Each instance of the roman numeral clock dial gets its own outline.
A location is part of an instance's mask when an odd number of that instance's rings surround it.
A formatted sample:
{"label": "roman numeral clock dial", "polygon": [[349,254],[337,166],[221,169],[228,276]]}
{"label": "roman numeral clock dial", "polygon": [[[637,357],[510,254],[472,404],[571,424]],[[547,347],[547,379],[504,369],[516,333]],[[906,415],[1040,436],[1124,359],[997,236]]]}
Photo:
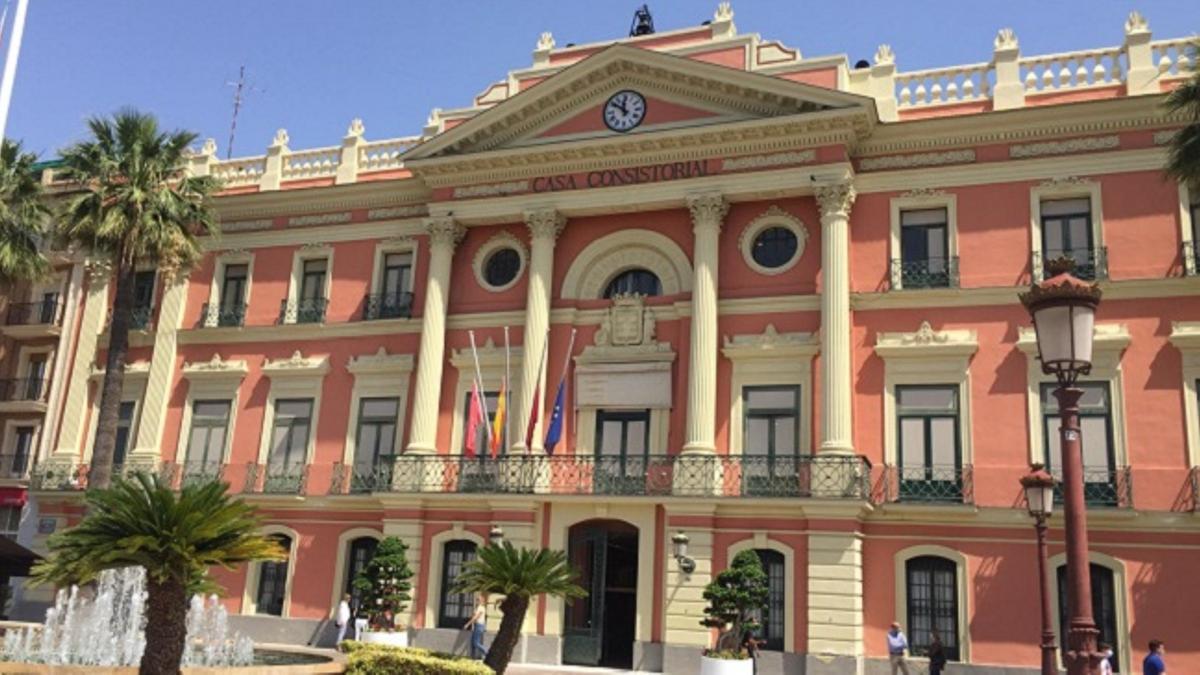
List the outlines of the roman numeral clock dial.
{"label": "roman numeral clock dial", "polygon": [[643,96],[637,92],[630,90],[622,90],[612,95],[605,104],[603,110],[604,122],[609,129],[619,132],[626,132],[635,128],[643,121],[646,111],[646,102]]}

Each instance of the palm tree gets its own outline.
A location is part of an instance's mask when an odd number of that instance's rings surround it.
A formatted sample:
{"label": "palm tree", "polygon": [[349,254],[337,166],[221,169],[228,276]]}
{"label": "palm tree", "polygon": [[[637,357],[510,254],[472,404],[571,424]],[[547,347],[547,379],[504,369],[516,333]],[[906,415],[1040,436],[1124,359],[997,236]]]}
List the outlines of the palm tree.
{"label": "palm tree", "polygon": [[154,116],[123,108],[110,118],[94,118],[87,121],[92,138],[69,147],[63,154],[63,178],[77,182],[82,190],[67,200],[62,219],[62,237],[112,261],[116,281],[109,340],[88,486],[105,489],[110,482],[131,315],[134,308],[135,274],[138,263],[153,263],[168,279],[191,266],[201,254],[197,236],[216,234],[215,215],[210,198],[220,184],[212,177],[189,176],[183,167],[196,134],[185,131],[162,132]]}
{"label": "palm tree", "polygon": [[1176,87],[1167,98],[1165,105],[1171,113],[1183,113],[1187,124],[1172,137],[1166,171],[1168,175],[1182,182],[1195,184],[1200,183],[1200,41],[1188,47],[1191,78]]}
{"label": "palm tree", "polygon": [[499,606],[503,615],[500,628],[485,658],[485,664],[501,675],[505,672],[519,637],[521,628],[532,597],[538,595],[561,597],[569,601],[587,596],[586,591],[575,583],[575,573],[568,564],[564,551],[516,549],[507,541],[500,545],[487,546],[479,549],[476,560],[468,563],[455,584],[455,592],[504,596]]}
{"label": "palm tree", "polygon": [[118,480],[112,488],[87,492],[88,513],[79,524],[49,538],[50,556],[33,570],[36,580],[61,586],[90,582],[105,570],[138,565],[146,570],[148,596],[146,606],[145,648],[139,670],[140,674],[178,674],[185,645],[187,612],[190,594],[216,589],[208,570],[213,566],[231,567],[237,564],[257,560],[284,560],[287,554],[272,540],[260,534],[254,507],[228,496],[226,483],[213,482],[185,486],[179,494],[150,474],[136,473],[129,479]]}
{"label": "palm tree", "polygon": [[4,139],[0,147],[0,284],[9,284],[16,281],[36,279],[47,271],[48,264],[40,249],[48,210],[42,197],[42,187],[35,170],[36,155],[22,151],[20,143]]}

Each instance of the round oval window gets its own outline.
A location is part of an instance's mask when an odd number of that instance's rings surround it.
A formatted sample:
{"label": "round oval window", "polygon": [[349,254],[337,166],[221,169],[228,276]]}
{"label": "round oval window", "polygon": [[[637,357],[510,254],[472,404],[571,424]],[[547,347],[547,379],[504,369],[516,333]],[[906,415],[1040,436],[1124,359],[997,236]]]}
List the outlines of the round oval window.
{"label": "round oval window", "polygon": [[752,256],[755,262],[765,268],[773,269],[788,264],[796,254],[798,246],[797,236],[793,231],[785,227],[774,226],[766,228],[755,237],[752,250]]}
{"label": "round oval window", "polygon": [[491,254],[487,259],[484,266],[484,278],[488,285],[495,287],[503,287],[515,280],[520,270],[521,263],[520,254],[513,248],[503,248]]}

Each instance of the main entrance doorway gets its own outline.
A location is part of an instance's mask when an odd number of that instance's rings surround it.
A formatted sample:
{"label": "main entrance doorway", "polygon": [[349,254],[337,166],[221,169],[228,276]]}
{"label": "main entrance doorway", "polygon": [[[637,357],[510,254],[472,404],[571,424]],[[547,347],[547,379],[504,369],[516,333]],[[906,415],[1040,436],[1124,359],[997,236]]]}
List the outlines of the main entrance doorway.
{"label": "main entrance doorway", "polygon": [[566,608],[562,661],[566,664],[632,668],[637,607],[638,529],[627,523],[611,520],[592,520],[579,523],[570,528],[568,538],[568,554],[571,564],[579,573],[579,584],[589,592],[588,597],[575,602]]}

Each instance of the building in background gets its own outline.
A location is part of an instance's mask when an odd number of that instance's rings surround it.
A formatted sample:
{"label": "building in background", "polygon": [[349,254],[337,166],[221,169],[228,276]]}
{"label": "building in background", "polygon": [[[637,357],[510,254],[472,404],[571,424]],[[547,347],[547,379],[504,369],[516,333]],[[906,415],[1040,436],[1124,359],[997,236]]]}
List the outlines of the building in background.
{"label": "building in background", "polygon": [[[1083,430],[1097,623],[1125,673],[1148,638],[1164,639],[1181,663],[1200,659],[1191,613],[1200,546],[1196,514],[1200,329],[1196,251],[1200,191],[1164,180],[1165,145],[1183,121],[1162,115],[1163,94],[1184,76],[1186,39],[1154,41],[1144,19],[1130,15],[1121,45],[1042,57],[1021,55],[1015,34],[1000,30],[986,63],[901,73],[889,47],[853,68],[843,56],[814,58],[754,34],[737,34],[726,2],[705,25],[598,44],[560,47],[544,33],[528,66],[514,70],[461,109],[435,110],[420,136],[368,142],[357,119],[337,146],[293,151],[282,129],[263,155],[220,161],[210,141],[193,157],[191,171],[222,177],[222,234],[190,277],[162,280],[151,265],[139,276],[139,310],[126,375],[117,455],[125,468],[153,468],[177,485],[218,475],[258,507],[292,555],[286,563],[255,564],[221,576],[242,626],[277,639],[306,640],[386,534],[404,538],[417,574],[409,623],[416,645],[464,649],[470,601],[447,590],[496,525],[513,544],[566,549],[592,595],[572,606],[540,598],[529,613],[517,659],[693,673],[711,632],[701,626],[703,586],[741,550],[757,550],[771,579],[760,672],[862,672],[886,661],[885,628],[899,619],[918,655],[938,629],[950,658],[970,670],[1039,663],[1034,540],[1018,480],[1036,462],[1057,471],[1056,414],[1017,292],[1042,277],[1043,261],[1068,254],[1106,293],[1097,318],[1095,368],[1085,383]],[[9,300],[5,377],[18,385],[50,377],[46,395],[3,400],[4,458],[37,455],[29,486],[39,509],[29,544],[76,521],[91,448],[111,280],[97,260],[67,261],[55,286]],[[511,424],[500,457],[464,453],[476,362],[491,411],[509,363]],[[563,364],[568,363],[564,438],[550,455],[543,442]],[[685,574],[670,540],[683,532],[696,569]],[[1051,569],[1064,567],[1061,526],[1051,523]],[[535,389],[543,393],[531,444],[524,433]],[[33,613],[46,594],[26,591],[21,610]]]}

